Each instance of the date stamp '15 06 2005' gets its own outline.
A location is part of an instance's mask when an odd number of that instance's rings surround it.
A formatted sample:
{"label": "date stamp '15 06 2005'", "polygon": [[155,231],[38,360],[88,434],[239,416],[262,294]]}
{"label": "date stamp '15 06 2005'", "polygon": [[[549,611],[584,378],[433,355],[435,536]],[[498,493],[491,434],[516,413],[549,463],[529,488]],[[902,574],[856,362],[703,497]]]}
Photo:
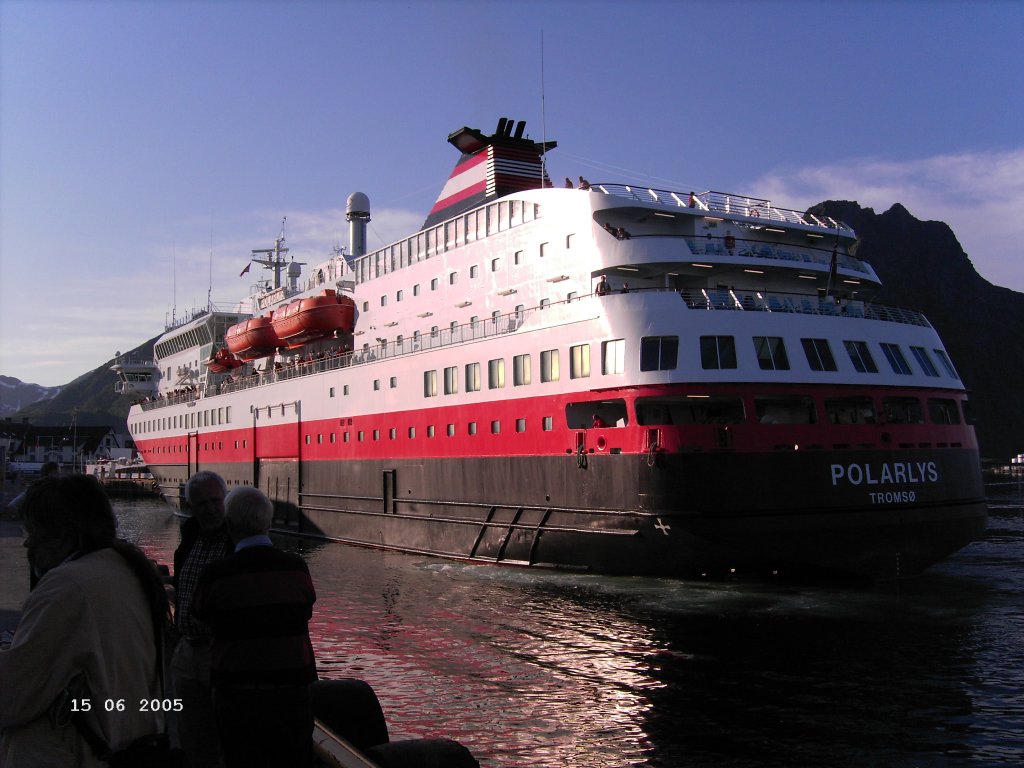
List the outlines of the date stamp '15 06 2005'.
{"label": "date stamp '15 06 2005'", "polygon": [[[134,711],[143,712],[181,712],[183,708],[182,699],[139,699]],[[103,709],[108,712],[122,712],[127,711],[130,705],[125,699],[115,699],[107,698],[102,701]],[[70,701],[72,712],[90,712],[94,706],[93,700],[89,698],[77,698]],[[99,700],[94,705],[99,706]]]}

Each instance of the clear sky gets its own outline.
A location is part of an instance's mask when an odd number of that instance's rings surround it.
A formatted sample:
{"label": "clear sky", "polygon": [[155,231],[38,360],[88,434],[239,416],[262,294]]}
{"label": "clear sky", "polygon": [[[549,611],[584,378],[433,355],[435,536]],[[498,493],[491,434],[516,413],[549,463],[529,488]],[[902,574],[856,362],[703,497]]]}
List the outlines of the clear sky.
{"label": "clear sky", "polygon": [[901,201],[917,218],[947,221],[983,278],[1024,291],[1024,53],[1024,2],[797,2],[496,0],[367,2],[0,0],[0,373],[43,385],[61,385],[161,331],[167,318],[213,301],[225,307],[247,294],[254,271],[239,279],[251,249],[270,247],[284,217],[292,257],[316,263],[348,239],[343,207],[350,192],[363,191],[372,200],[371,249],[418,229],[458,156],[445,137],[465,124],[490,132],[500,116],[527,120],[527,134],[559,141],[549,156],[551,178],[583,175],[592,181],[631,181],[686,191],[711,189],[771,198],[784,207],[802,208],[828,198],[855,200],[880,212]]}

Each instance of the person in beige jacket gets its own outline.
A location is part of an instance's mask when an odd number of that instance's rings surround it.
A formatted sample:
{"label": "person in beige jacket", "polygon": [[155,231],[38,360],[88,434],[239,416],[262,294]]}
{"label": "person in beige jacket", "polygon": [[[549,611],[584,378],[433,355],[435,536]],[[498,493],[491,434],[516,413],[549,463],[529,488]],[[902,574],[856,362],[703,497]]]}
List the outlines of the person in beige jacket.
{"label": "person in beige jacket", "polygon": [[121,749],[137,738],[163,731],[163,707],[157,648],[167,616],[167,599],[155,568],[139,549],[115,537],[116,520],[107,497],[95,479],[81,475],[42,480],[30,488],[23,505],[29,562],[39,581],[27,599],[10,648],[0,651],[0,764],[9,768],[102,766],[82,736],[74,718],[80,718],[114,750]]}

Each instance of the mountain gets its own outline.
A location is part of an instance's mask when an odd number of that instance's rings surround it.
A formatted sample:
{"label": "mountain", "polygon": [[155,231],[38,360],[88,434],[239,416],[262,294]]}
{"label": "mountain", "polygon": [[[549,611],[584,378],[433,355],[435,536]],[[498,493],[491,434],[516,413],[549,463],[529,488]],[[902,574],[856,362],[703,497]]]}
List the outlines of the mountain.
{"label": "mountain", "polygon": [[41,401],[51,399],[61,392],[61,387],[46,387],[36,384],[22,382],[16,378],[0,375],[0,419],[12,416],[20,410]]}
{"label": "mountain", "polygon": [[[857,255],[873,265],[885,285],[876,302],[921,310],[938,331],[970,394],[982,456],[1003,463],[1024,448],[1024,346],[1024,294],[993,285],[979,275],[950,228],[943,222],[918,220],[900,203],[881,214],[850,201],[826,201],[810,209],[813,213],[827,215],[850,224],[861,237]],[[27,417],[35,423],[54,425],[68,423],[77,408],[79,423],[84,425],[110,423],[114,419],[125,420],[130,402],[114,393],[115,376],[109,369],[111,360],[18,412],[17,417]],[[135,349],[137,357],[149,357],[155,337]],[[47,390],[0,376],[0,385],[15,381],[22,387]],[[3,404],[16,402],[4,388]]]}
{"label": "mountain", "polygon": [[[129,398],[116,394],[114,387],[119,377],[109,368],[115,361],[111,359],[89,372],[60,387],[53,388],[53,394],[18,410],[15,415],[17,420],[24,418],[37,425],[58,426],[71,423],[72,417],[77,416],[77,423],[82,426],[121,425],[125,423],[131,402]],[[131,351],[126,356],[142,359],[151,359],[155,337]]]}
{"label": "mountain", "polygon": [[940,335],[970,395],[971,405],[983,457],[1002,462],[1024,450],[1024,347],[1024,294],[992,284],[979,275],[949,226],[942,222],[917,220],[905,207],[897,203],[881,214],[850,201],[826,201],[811,209],[812,213],[825,214],[852,226],[861,240],[856,255],[872,264],[884,285],[875,302],[916,309],[924,313]]}

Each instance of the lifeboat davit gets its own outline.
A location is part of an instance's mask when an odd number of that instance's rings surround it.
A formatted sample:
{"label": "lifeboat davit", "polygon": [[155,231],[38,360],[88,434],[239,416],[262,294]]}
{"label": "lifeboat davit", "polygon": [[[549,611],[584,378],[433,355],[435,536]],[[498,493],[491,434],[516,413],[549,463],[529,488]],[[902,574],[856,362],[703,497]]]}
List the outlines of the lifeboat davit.
{"label": "lifeboat davit", "polygon": [[258,316],[239,323],[230,327],[225,334],[225,339],[228,349],[238,357],[245,361],[256,359],[272,354],[281,343],[276,334],[270,316]]}
{"label": "lifeboat davit", "polygon": [[244,362],[236,357],[227,349],[221,348],[205,362],[209,370],[215,373],[223,373],[242,366]]}
{"label": "lifeboat davit", "polygon": [[299,347],[312,341],[345,332],[351,332],[354,326],[355,304],[351,298],[337,295],[333,289],[324,289],[320,295],[298,299],[274,311],[272,317],[272,326],[280,342],[291,348]]}

